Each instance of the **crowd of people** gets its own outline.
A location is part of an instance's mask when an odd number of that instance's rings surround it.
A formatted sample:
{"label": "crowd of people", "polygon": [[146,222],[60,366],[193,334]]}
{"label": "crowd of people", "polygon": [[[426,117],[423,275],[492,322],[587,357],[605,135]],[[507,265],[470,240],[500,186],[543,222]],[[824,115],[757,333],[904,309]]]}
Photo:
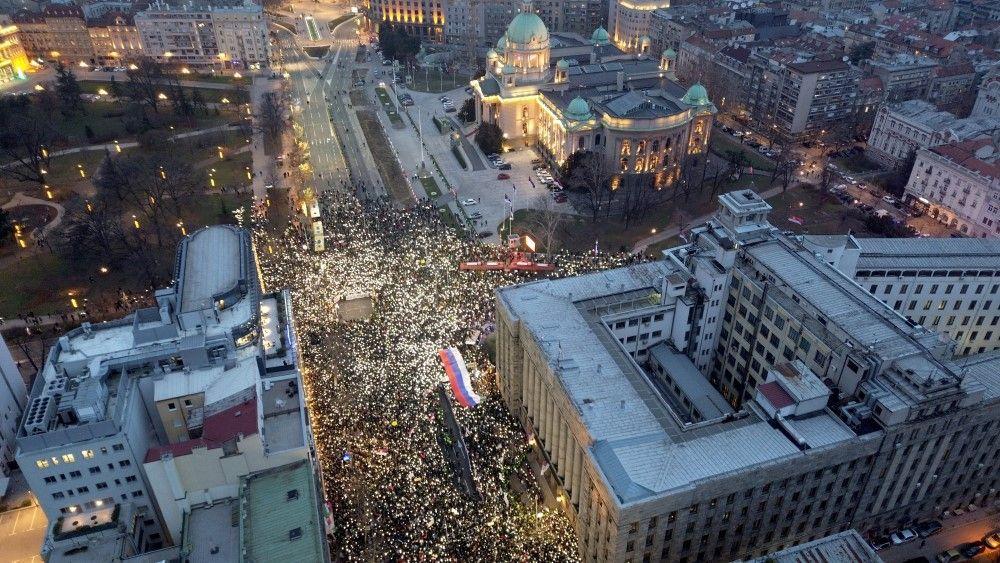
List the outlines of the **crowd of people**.
{"label": "crowd of people", "polygon": [[[322,467],[325,490],[335,521],[333,548],[344,560],[576,561],[576,537],[563,513],[546,507],[528,463],[528,436],[509,413],[499,395],[496,370],[488,358],[497,287],[531,280],[531,274],[511,272],[461,272],[459,261],[499,258],[504,249],[465,238],[442,224],[437,207],[423,203],[410,210],[398,210],[385,200],[362,202],[351,196],[326,195],[320,200],[327,248],[317,254],[303,232],[259,221],[252,225],[264,283],[269,288],[287,287],[292,291],[296,330],[299,338],[309,411]],[[442,444],[448,430],[442,425],[436,388],[446,379],[436,350],[455,345],[464,355],[482,402],[473,409],[454,408],[469,452],[477,495],[464,494]],[[627,256],[559,254],[557,271],[548,275],[564,276],[623,264]],[[343,298],[370,297],[372,310],[362,318],[341,316]]]}

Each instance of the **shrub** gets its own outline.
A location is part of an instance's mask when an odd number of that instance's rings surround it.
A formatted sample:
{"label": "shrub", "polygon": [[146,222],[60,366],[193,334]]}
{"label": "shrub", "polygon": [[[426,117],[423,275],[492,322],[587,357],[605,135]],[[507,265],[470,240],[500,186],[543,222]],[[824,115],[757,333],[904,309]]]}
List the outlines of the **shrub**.
{"label": "shrub", "polygon": [[454,155],[463,169],[467,169],[467,164],[458,147],[456,146],[452,146],[451,150]]}

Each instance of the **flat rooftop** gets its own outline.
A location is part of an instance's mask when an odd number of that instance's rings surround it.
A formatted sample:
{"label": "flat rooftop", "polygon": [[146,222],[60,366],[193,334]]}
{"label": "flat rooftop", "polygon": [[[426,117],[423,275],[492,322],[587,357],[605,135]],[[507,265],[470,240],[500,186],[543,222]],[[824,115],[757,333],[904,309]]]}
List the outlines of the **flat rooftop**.
{"label": "flat rooftop", "polygon": [[622,504],[639,502],[714,476],[804,455],[800,448],[777,429],[750,412],[731,420],[684,429],[645,377],[586,304],[617,295],[625,295],[660,286],[662,278],[677,272],[670,262],[658,261],[557,280],[540,280],[498,290],[498,302],[531,334],[523,337],[533,339],[585,425],[594,445],[588,450]]}
{"label": "flat rooftop", "polygon": [[241,277],[241,236],[236,229],[218,226],[202,229],[190,235],[184,242],[182,247],[183,263],[182,277],[178,282],[181,288],[180,303],[180,312],[187,312],[211,308],[214,304],[212,296],[230,289],[237,284]]}
{"label": "flat rooftop", "polygon": [[295,463],[256,473],[241,479],[240,542],[244,561],[306,561],[315,562],[330,561],[325,540],[325,524],[320,518],[320,499],[317,488],[318,484],[310,466],[305,460]]}
{"label": "flat rooftop", "polygon": [[210,561],[229,562],[239,561],[239,504],[234,498],[226,502],[215,503],[211,507],[203,506],[193,508],[187,518],[187,525],[185,526],[184,549],[191,561]]}
{"label": "flat rooftop", "polygon": [[857,242],[860,249],[860,255],[857,266],[857,270],[900,270],[911,269],[934,270],[951,269],[970,270],[1000,270],[1000,239],[990,238],[858,238]]}

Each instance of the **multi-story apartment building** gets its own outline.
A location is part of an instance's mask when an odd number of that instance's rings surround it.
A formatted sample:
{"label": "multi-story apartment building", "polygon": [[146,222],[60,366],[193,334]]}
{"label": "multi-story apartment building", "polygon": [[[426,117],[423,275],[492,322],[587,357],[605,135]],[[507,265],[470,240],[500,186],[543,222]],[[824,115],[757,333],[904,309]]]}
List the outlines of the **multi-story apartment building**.
{"label": "multi-story apartment building", "polygon": [[52,61],[49,34],[46,26],[44,17],[33,12],[21,11],[12,16],[11,20],[16,28],[19,42],[29,58],[39,58]]}
{"label": "multi-story apartment building", "polygon": [[411,2],[407,0],[371,0],[368,4],[368,19],[377,26],[392,26],[405,30],[408,34],[417,36],[424,40],[440,42],[445,41],[445,18],[448,0],[422,0],[418,2]]}
{"label": "multi-story apartment building", "polygon": [[1000,63],[992,67],[983,77],[980,83],[979,88],[974,106],[970,115],[972,117],[985,117],[1000,118]]}
{"label": "multi-story apartment building", "polygon": [[677,51],[684,40],[696,33],[693,24],[693,18],[697,13],[694,6],[675,6],[664,10],[654,10],[650,15],[649,34],[651,41],[651,53],[661,52],[669,48]]}
{"label": "multi-story apartment building", "polygon": [[927,100],[933,103],[940,109],[963,115],[971,110],[968,104],[974,93],[978,78],[974,66],[969,63],[950,64],[936,67],[928,89]]}
{"label": "multi-story apartment building", "polygon": [[49,4],[42,13],[44,18],[49,37],[49,57],[67,64],[74,64],[80,62],[92,62],[93,51],[90,39],[90,35],[81,9],[74,5]]}
{"label": "multi-story apartment building", "polygon": [[138,29],[135,24],[133,15],[115,11],[109,11],[92,20],[88,21],[88,25],[93,51],[93,58],[96,65],[111,65],[140,58],[143,54],[141,39]]}
{"label": "multi-story apartment building", "polygon": [[27,390],[20,372],[12,357],[2,336],[0,336],[0,498],[4,495],[8,489],[10,478],[10,473],[15,464],[15,440],[27,398]]}
{"label": "multi-story apartment building", "polygon": [[[1000,355],[994,353],[953,361],[953,343],[913,325],[827,263],[795,237],[782,234],[766,222],[770,206],[751,191],[723,194],[717,217],[691,230],[691,243],[665,251],[664,260],[560,280],[542,280],[501,289],[497,297],[497,356],[501,395],[530,434],[535,454],[549,465],[543,477],[578,532],[581,559],[603,561],[717,561],[759,556],[850,529],[877,531],[974,502],[980,505],[996,502],[1000,478],[990,468],[1000,460],[996,431],[1000,416]],[[693,395],[709,396],[710,409],[688,400]]]}
{"label": "multi-story apartment building", "polygon": [[898,54],[893,56],[874,59],[868,62],[868,70],[881,79],[886,93],[887,99],[892,102],[926,98],[930,89],[938,64],[933,59],[905,54]]}
{"label": "multi-story apartment building", "polygon": [[16,26],[0,24],[0,84],[19,78],[23,78],[29,67],[28,57],[21,43]]}
{"label": "multi-story apartment building", "polygon": [[814,138],[823,136],[850,118],[855,110],[855,100],[859,78],[857,72],[842,60],[798,62],[787,63],[769,56],[766,52],[758,50],[750,54],[747,105],[750,114],[760,121],[763,127],[786,139]]}
{"label": "multi-story apartment building", "polygon": [[883,563],[883,559],[877,554],[869,543],[856,531],[852,529],[809,542],[791,547],[750,560],[746,563],[799,563],[807,561],[870,563]]}
{"label": "multi-story apartment building", "polygon": [[16,459],[48,520],[53,522],[42,551],[59,553],[68,547],[107,543],[108,538],[94,533],[123,524],[131,533],[115,538],[119,557],[181,543],[184,520],[194,507],[237,496],[240,476],[300,460],[313,460],[313,446],[303,402],[288,292],[262,294],[248,232],[229,226],[215,226],[200,230],[183,239],[178,251],[174,286],[156,291],[157,306],[139,310],[122,320],[93,325],[87,323],[59,338],[33,386],[17,441]]}
{"label": "multi-story apartment building", "polygon": [[246,0],[240,4],[218,6],[207,3],[194,3],[172,4],[165,2],[157,2],[135,15],[135,23],[138,30],[145,55],[163,63],[176,63],[202,67],[245,68],[255,68],[269,65],[272,54],[268,34],[268,17],[261,5]]}
{"label": "multi-story apartment building", "polygon": [[869,139],[866,153],[868,157],[888,168],[899,168],[911,158],[918,149],[933,147],[943,144],[958,142],[987,135],[995,135],[1000,129],[1000,117],[974,117],[959,119],[950,113],[938,110],[933,104],[922,100],[910,100],[900,103],[884,104],[877,112]]}
{"label": "multi-story apartment building", "polygon": [[905,195],[914,200],[916,205],[923,206],[930,215],[966,235],[976,237],[1000,237],[1000,165],[997,141],[987,136],[956,143],[951,143],[917,151],[915,164],[906,187]]}
{"label": "multi-story apartment building", "polygon": [[633,53],[640,52],[643,46],[650,50],[651,18],[654,10],[664,10],[670,7],[670,0],[611,0],[609,4],[608,21],[608,30],[613,43],[624,51]]}

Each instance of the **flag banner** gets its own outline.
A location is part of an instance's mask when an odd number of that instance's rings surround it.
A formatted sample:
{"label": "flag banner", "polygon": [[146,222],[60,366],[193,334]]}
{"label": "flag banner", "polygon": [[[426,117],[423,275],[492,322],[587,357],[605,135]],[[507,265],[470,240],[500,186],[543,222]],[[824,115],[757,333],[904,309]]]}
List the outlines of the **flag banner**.
{"label": "flag banner", "polygon": [[452,390],[456,398],[463,407],[468,408],[475,407],[480,401],[480,397],[472,390],[471,379],[467,367],[459,351],[453,347],[440,349],[438,353],[449,379]]}

